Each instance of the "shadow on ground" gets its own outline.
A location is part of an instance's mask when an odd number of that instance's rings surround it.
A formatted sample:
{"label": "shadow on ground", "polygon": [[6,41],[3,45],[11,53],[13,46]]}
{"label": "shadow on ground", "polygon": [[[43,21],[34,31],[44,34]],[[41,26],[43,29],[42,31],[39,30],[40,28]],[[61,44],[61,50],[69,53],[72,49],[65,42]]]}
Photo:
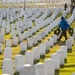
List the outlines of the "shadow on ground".
{"label": "shadow on ground", "polygon": [[27,51],[21,51],[20,54],[25,55],[25,52]]}
{"label": "shadow on ground", "polygon": [[55,69],[55,75],[59,75],[59,71],[60,72],[58,68],[56,71]]}

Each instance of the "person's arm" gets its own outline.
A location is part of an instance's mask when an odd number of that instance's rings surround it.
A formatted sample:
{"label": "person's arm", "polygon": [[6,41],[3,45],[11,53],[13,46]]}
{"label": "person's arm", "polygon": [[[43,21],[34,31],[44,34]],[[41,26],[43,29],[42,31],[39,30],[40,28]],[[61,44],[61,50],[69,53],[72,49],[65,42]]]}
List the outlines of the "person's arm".
{"label": "person's arm", "polygon": [[61,21],[58,27],[61,28]]}
{"label": "person's arm", "polygon": [[70,25],[66,22],[69,29],[70,29]]}
{"label": "person's arm", "polygon": [[61,26],[60,23],[57,29],[58,31],[61,27]]}
{"label": "person's arm", "polygon": [[59,25],[59,29],[61,26],[62,25]]}

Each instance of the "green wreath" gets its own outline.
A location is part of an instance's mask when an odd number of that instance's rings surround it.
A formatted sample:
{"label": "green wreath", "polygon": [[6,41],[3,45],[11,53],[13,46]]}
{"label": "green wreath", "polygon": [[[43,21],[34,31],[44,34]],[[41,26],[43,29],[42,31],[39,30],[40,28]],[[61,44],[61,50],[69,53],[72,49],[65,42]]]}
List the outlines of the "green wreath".
{"label": "green wreath", "polygon": [[55,31],[54,29],[54,34],[59,35],[60,31],[60,29],[58,27]]}
{"label": "green wreath", "polygon": [[71,36],[72,36],[73,32],[74,34],[73,28],[70,28],[68,31]]}

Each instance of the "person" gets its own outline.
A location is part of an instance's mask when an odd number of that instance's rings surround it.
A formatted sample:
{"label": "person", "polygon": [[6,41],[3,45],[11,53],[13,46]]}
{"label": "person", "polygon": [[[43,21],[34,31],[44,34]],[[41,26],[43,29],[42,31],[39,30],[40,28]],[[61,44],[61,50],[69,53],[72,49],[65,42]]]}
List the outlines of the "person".
{"label": "person", "polygon": [[66,10],[68,7],[67,8],[67,3],[65,3],[64,8],[65,12]]}
{"label": "person", "polygon": [[73,5],[73,9],[74,11],[75,6],[74,2]]}
{"label": "person", "polygon": [[62,15],[60,24],[58,28],[62,29],[61,30],[61,33],[58,39],[59,41],[62,37],[63,35],[67,41],[67,30],[70,29],[70,26],[67,22],[63,16]]}
{"label": "person", "polygon": [[71,7],[71,13],[72,13],[75,7],[75,6],[74,2]]}

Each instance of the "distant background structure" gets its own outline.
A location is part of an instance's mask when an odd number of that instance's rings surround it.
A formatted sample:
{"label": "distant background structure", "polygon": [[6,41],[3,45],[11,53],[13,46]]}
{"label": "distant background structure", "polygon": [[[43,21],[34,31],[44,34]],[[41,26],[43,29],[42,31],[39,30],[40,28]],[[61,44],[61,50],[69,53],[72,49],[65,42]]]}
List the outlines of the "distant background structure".
{"label": "distant background structure", "polygon": [[50,8],[63,7],[64,4],[67,3],[69,7],[70,5],[71,7],[71,2],[75,0],[70,1],[72,0],[0,0],[0,8],[4,8],[2,7],[9,8],[13,8],[11,7],[15,8],[19,8],[23,7],[24,9],[27,8],[42,8],[42,7],[46,8]]}
{"label": "distant background structure", "polygon": [[71,0],[71,11],[72,13],[73,4],[75,4],[75,0]]}
{"label": "distant background structure", "polygon": [[73,6],[73,3],[75,3],[75,0],[0,0],[0,8],[24,8],[25,11],[25,8],[44,8],[42,7],[47,8],[55,8],[60,7],[58,8],[62,7],[63,9],[64,4],[67,3],[70,8],[71,6],[71,10]]}

